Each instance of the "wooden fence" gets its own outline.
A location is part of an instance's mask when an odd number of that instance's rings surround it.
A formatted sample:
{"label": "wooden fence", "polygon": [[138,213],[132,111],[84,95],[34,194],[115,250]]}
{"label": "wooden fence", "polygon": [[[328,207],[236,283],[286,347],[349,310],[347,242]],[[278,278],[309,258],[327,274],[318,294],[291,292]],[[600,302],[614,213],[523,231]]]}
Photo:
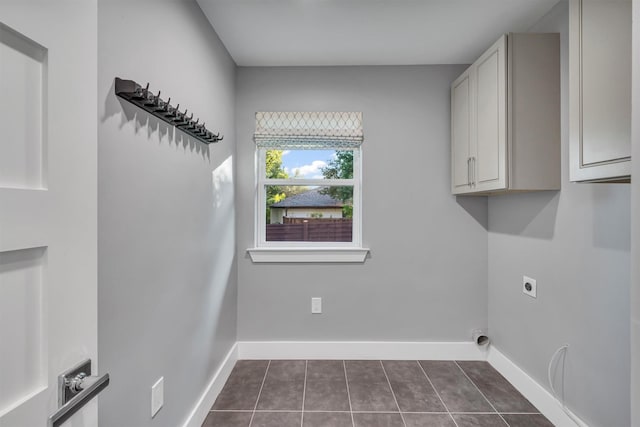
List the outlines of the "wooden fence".
{"label": "wooden fence", "polygon": [[285,224],[267,224],[266,229],[266,241],[303,241],[352,242],[353,228],[352,219],[302,219],[296,218],[295,221],[285,221]]}

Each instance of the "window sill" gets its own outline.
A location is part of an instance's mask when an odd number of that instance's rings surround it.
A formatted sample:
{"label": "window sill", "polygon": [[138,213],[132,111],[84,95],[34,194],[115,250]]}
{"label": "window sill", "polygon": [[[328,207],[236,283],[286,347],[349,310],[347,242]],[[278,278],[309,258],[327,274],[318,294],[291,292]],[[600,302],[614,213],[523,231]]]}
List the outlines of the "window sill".
{"label": "window sill", "polygon": [[250,248],[246,250],[254,263],[364,263],[369,251],[369,248]]}

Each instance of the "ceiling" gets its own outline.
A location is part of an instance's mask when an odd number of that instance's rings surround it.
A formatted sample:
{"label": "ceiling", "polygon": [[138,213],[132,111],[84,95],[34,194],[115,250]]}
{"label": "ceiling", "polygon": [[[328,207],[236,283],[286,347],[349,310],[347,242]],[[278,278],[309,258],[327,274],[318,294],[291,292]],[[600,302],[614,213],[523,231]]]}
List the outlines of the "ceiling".
{"label": "ceiling", "polygon": [[234,59],[238,66],[374,65],[429,64],[470,64],[503,33],[526,31],[550,10],[559,0],[197,0],[200,6]]}

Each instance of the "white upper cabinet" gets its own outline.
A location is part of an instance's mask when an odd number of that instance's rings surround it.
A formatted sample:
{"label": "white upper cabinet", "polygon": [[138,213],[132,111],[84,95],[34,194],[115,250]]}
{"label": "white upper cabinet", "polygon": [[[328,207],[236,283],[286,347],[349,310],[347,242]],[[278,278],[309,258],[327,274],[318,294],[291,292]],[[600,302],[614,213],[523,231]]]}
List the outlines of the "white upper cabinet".
{"label": "white upper cabinet", "polygon": [[570,11],[570,181],[628,181],[631,173],[631,67],[632,5],[631,0],[571,0]]}
{"label": "white upper cabinet", "polygon": [[452,84],[451,97],[452,125],[452,194],[477,194],[481,195],[520,191],[556,190],[560,188],[560,70],[559,35],[525,33],[504,35],[476,61]]}

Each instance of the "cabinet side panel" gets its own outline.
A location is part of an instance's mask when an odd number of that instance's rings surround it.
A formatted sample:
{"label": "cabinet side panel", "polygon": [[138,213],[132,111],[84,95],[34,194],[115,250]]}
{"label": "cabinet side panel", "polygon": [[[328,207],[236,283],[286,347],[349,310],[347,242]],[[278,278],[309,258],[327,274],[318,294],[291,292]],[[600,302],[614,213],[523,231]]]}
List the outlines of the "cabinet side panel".
{"label": "cabinet side panel", "polygon": [[558,190],[561,185],[561,165],[560,142],[561,138],[560,87],[560,34],[551,33],[541,34],[524,33],[522,34],[511,34],[509,42],[511,90],[509,103],[510,107],[511,145],[511,177],[510,190]]}

